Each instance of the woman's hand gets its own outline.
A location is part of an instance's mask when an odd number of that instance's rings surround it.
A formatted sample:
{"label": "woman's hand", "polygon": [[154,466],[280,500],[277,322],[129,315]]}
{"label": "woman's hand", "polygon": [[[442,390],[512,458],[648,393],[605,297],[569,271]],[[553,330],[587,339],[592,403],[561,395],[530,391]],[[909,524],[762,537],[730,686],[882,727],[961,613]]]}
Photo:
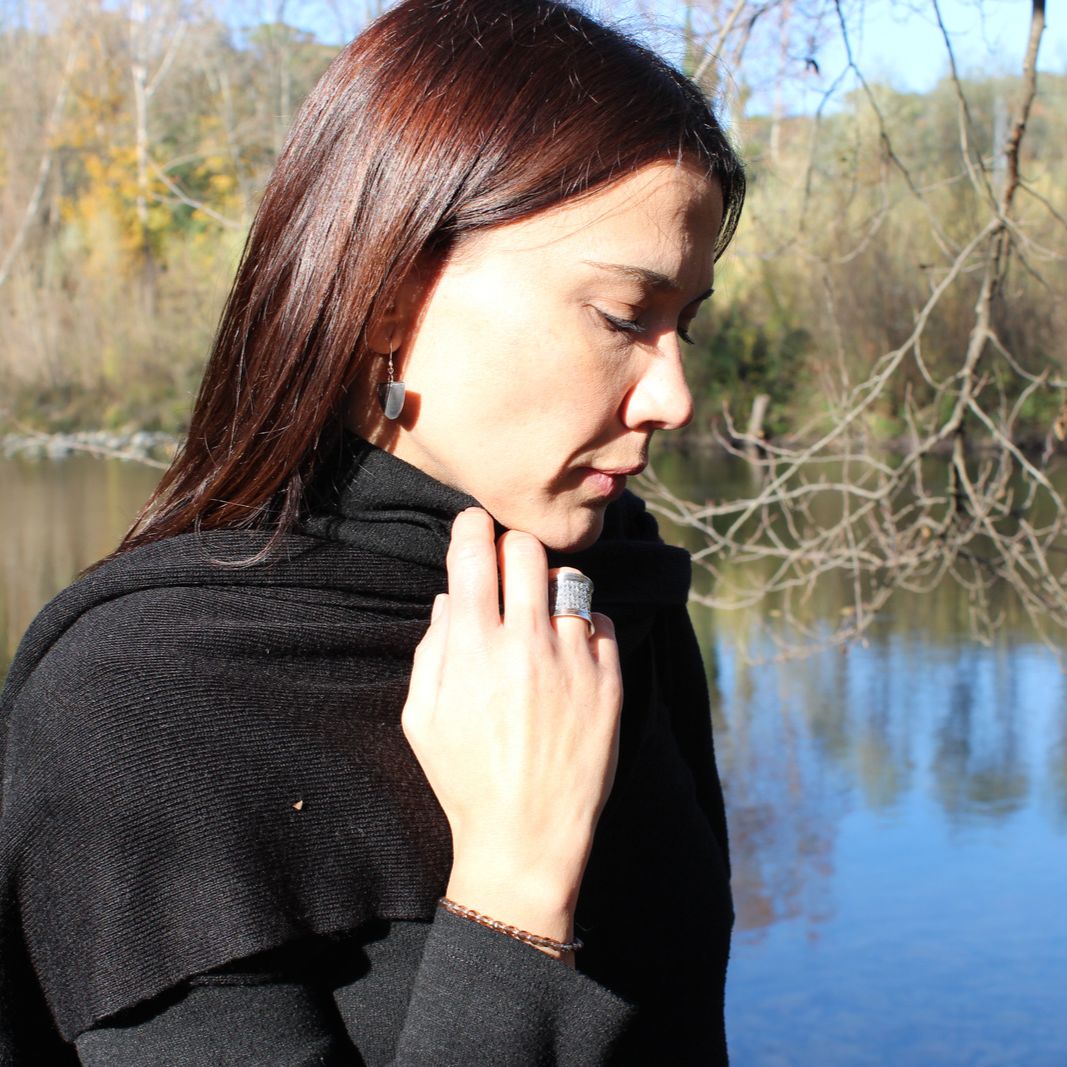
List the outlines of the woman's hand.
{"label": "woman's hand", "polygon": [[596,824],[614,780],[622,690],[614,628],[607,616],[595,615],[596,633],[592,638],[583,619],[548,616],[545,550],[532,535],[511,531],[502,536],[498,548],[504,607],[503,619],[498,604],[498,562],[489,514],[473,507],[456,517],[447,561],[449,590],[435,601],[431,626],[417,649],[401,725],[450,823],[455,855],[448,897],[504,922],[564,941],[573,935],[573,912]]}

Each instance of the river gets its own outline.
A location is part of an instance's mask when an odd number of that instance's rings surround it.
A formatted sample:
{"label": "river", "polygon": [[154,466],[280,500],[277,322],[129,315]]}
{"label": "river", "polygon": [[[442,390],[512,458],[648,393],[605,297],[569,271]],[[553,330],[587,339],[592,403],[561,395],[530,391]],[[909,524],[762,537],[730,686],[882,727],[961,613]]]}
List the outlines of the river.
{"label": "river", "polygon": [[[772,620],[752,611],[744,615],[692,607],[711,680],[718,755],[729,811],[737,921],[728,985],[728,1023],[734,1067],[1064,1067],[1067,1063],[1067,683],[1056,658],[1009,610],[990,644],[979,644],[966,625],[966,602],[960,590],[946,586],[922,598],[899,599],[861,643],[777,663]],[[35,611],[83,567],[111,549],[159,475],[154,469],[75,455],[63,461],[0,459],[0,675]],[[721,462],[704,460],[671,474],[681,485],[708,484],[733,477]]]}

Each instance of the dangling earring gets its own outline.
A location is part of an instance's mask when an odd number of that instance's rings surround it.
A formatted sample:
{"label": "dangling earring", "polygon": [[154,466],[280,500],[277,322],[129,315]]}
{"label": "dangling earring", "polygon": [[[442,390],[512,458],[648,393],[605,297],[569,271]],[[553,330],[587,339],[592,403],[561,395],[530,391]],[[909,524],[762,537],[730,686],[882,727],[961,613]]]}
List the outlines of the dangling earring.
{"label": "dangling earring", "polygon": [[406,387],[404,382],[395,380],[393,350],[391,346],[388,357],[388,380],[378,384],[377,389],[378,400],[385,417],[390,420],[396,420],[402,412],[405,400]]}

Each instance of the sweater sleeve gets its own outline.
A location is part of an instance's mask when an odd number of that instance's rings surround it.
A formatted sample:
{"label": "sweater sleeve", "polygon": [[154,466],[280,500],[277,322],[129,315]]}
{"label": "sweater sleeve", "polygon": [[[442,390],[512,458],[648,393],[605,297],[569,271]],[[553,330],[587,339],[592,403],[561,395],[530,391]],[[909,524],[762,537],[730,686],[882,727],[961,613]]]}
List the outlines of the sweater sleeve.
{"label": "sweater sleeve", "polygon": [[[334,988],[313,978],[306,966],[295,968],[276,960],[196,978],[180,989],[77,1036],[75,1046],[84,1067],[183,1067],[217,1062],[237,1067],[511,1067],[608,1067],[634,1010],[605,987],[528,946],[442,911],[431,924],[399,923],[375,947],[353,981]],[[422,947],[413,975],[405,957]],[[382,995],[366,994],[377,987]]]}
{"label": "sweater sleeve", "polygon": [[428,1064],[467,1065],[594,1067],[608,1064],[633,1010],[627,1003],[593,980],[529,946],[448,913],[439,913],[431,926],[394,1061],[398,1067]]}

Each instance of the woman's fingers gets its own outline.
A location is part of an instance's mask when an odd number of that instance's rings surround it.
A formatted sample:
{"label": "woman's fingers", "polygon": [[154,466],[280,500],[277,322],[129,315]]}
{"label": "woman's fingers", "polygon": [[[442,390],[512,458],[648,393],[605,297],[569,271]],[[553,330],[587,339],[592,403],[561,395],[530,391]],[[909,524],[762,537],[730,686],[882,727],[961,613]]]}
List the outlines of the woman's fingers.
{"label": "woman's fingers", "polygon": [[551,615],[551,605],[549,601],[550,579],[562,573],[580,573],[569,567],[549,571],[544,547],[533,535],[519,531],[507,531],[498,541],[498,562],[502,580],[505,626],[512,628],[521,627],[547,633],[550,627],[564,647],[580,648],[587,643],[590,636],[589,621],[577,615]]}
{"label": "woman's fingers", "polygon": [[[448,576],[450,631],[462,641],[464,634],[476,636],[480,642],[501,624],[498,573],[503,591],[504,622],[516,626],[544,629],[550,618],[548,595],[549,572],[544,548],[534,536],[520,531],[507,531],[494,547],[492,518],[483,509],[471,508],[459,514],[454,523],[446,563]],[[588,621],[580,616],[562,615],[551,617],[552,628],[565,645],[576,646],[590,637]]]}
{"label": "woman's fingers", "polygon": [[453,524],[451,541],[446,560],[449,595],[449,615],[458,637],[469,634],[480,638],[500,625],[497,567],[493,523],[487,512],[478,508],[469,508],[458,515]]}
{"label": "woman's fingers", "polygon": [[594,633],[588,640],[591,652],[600,665],[616,676],[620,673],[620,664],[618,646],[613,622],[606,614],[593,612],[592,616],[594,627]]}
{"label": "woman's fingers", "polygon": [[590,640],[590,631],[588,622],[584,619],[577,616],[567,615],[560,615],[551,617],[551,623],[561,643],[567,646],[578,646],[587,645]]}
{"label": "woman's fingers", "polygon": [[410,744],[421,724],[422,718],[431,715],[435,708],[443,674],[448,631],[448,594],[440,594],[434,599],[430,625],[415,651],[407,698],[401,717],[401,725]]}
{"label": "woman's fingers", "polygon": [[414,662],[415,670],[410,692],[418,697],[432,700],[436,695],[442,672],[449,625],[449,594],[442,593],[436,596],[432,608],[430,625],[416,649]]}
{"label": "woman's fingers", "polygon": [[504,622],[509,626],[521,625],[545,631],[548,623],[547,560],[543,546],[533,535],[518,531],[507,531],[498,541],[498,553],[504,599]]}

